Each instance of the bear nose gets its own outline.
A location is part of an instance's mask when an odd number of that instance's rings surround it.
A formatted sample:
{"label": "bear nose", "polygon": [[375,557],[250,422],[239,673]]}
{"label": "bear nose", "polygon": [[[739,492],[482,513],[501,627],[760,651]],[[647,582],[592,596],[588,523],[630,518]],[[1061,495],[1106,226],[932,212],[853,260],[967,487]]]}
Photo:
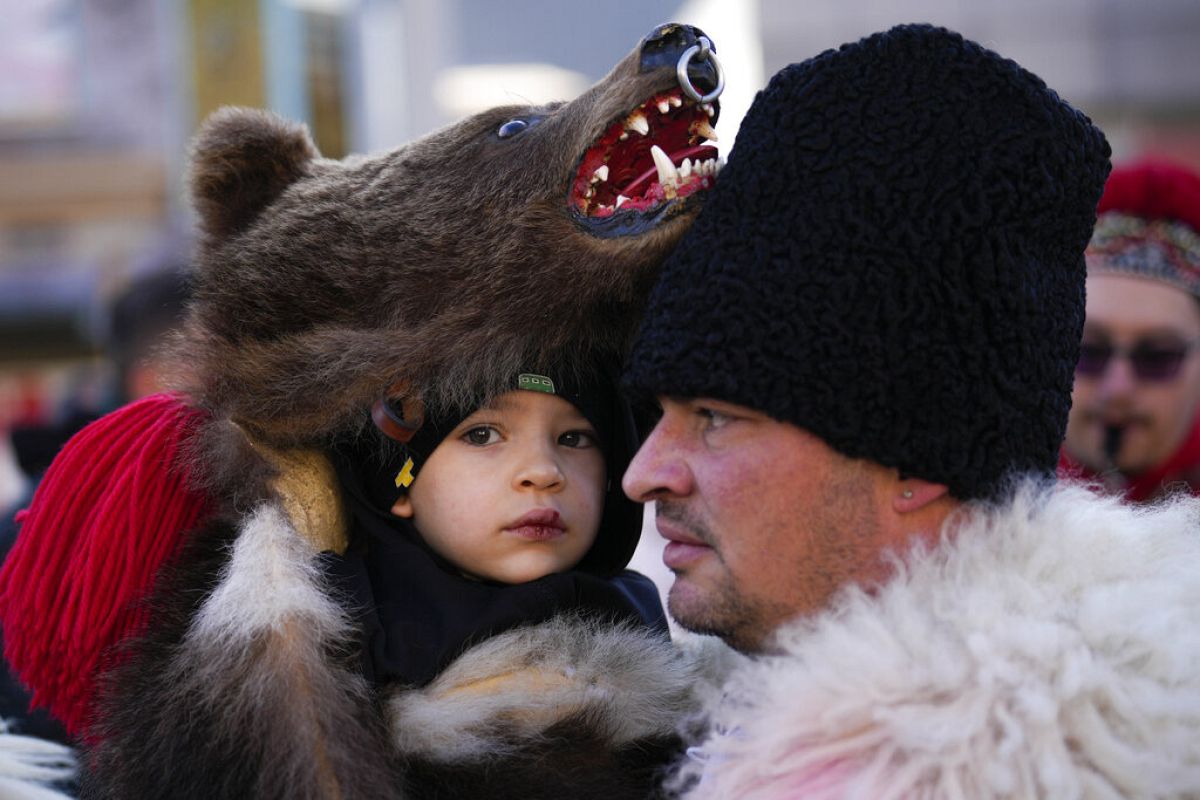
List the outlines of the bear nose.
{"label": "bear nose", "polygon": [[[640,72],[646,72],[664,67],[675,67],[683,53],[689,48],[698,45],[700,37],[706,36],[703,31],[696,27],[677,23],[667,23],[657,27],[641,42]],[[717,67],[713,59],[698,59],[694,58],[689,61],[687,68],[688,76],[695,87],[705,93],[712,92],[718,85]]]}

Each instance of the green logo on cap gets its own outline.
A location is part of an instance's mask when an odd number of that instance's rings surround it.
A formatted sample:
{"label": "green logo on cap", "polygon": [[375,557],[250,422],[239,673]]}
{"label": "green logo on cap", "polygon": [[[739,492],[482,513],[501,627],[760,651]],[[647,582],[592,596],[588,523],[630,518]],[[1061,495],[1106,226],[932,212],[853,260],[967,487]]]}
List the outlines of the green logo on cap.
{"label": "green logo on cap", "polygon": [[554,383],[550,378],[540,375],[526,373],[518,374],[518,389],[541,392],[551,394],[556,394]]}

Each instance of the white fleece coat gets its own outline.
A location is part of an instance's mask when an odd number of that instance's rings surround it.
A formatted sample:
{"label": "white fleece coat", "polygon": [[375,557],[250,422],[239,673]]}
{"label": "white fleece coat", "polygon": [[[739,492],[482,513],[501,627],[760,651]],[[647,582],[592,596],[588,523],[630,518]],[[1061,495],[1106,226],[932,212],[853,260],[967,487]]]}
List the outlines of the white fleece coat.
{"label": "white fleece coat", "polygon": [[951,522],[936,549],[909,553],[897,576],[873,596],[850,589],[823,615],[787,625],[778,632],[782,654],[743,662],[708,709],[708,737],[691,749],[680,778],[688,800],[707,798],[871,798],[1055,798],[1200,798],[1200,501],[1190,497],[1147,508],[1124,506],[1079,487],[1063,486],[1047,491],[1026,486],[1003,508],[969,507]]}

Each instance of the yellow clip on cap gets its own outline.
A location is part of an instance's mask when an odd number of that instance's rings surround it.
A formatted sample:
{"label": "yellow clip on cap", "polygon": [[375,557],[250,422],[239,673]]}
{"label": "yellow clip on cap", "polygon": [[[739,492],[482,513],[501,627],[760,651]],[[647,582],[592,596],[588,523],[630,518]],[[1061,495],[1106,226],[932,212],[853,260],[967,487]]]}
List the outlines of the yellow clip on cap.
{"label": "yellow clip on cap", "polygon": [[395,479],[395,484],[397,488],[408,488],[414,480],[414,476],[412,470],[414,463],[411,457],[406,459],[401,471],[397,475]]}

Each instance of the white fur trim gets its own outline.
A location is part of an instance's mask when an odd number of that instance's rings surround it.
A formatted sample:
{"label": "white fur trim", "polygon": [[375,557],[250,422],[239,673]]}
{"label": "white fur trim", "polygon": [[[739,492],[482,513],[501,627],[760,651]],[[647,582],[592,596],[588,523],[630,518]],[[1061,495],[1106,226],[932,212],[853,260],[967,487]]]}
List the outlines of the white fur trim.
{"label": "white fur trim", "polygon": [[1179,798],[1200,796],[1200,500],[1189,498],[1150,508],[1131,508],[1073,486],[1042,492],[1026,486],[1008,507],[983,511],[970,506],[933,552],[913,552],[898,575],[873,598],[858,590],[845,591],[828,613],[784,627],[778,636],[784,654],[757,659],[737,671],[710,715],[712,731],[685,766],[681,782],[698,779],[687,798]]}
{"label": "white fur trim", "polygon": [[262,792],[269,786],[291,786],[293,797],[332,797],[350,791],[341,787],[354,779],[362,748],[371,738],[361,729],[360,710],[368,706],[368,688],[360,675],[350,673],[330,660],[329,651],[350,641],[354,629],[340,605],[324,593],[318,555],[275,504],[267,503],[255,510],[243,524],[217,586],[198,610],[171,665],[169,705],[184,709],[197,706],[213,714],[210,743],[215,753],[248,741],[260,763],[257,768]]}
{"label": "white fur trim", "polygon": [[64,800],[69,796],[46,787],[48,783],[72,779],[75,773],[75,759],[71,749],[60,744],[32,737],[8,733],[5,724],[0,720],[0,798],[7,800]]}
{"label": "white fur trim", "polygon": [[333,680],[325,663],[327,643],[347,640],[352,628],[342,608],[323,592],[321,572],[313,548],[292,527],[285,513],[274,504],[263,504],[249,516],[233,546],[231,557],[221,574],[218,585],[195,615],[176,663],[180,690],[212,694],[211,703],[241,703],[250,709],[277,690],[286,675],[306,694],[316,688],[314,681]]}
{"label": "white fur trim", "polygon": [[504,755],[497,749],[514,736],[524,739],[536,738],[552,724],[577,717],[616,747],[643,737],[671,735],[680,716],[692,705],[693,663],[667,641],[644,630],[561,617],[539,625],[518,629],[490,638],[463,654],[424,689],[397,692],[388,702],[387,713],[394,740],[399,750],[442,761],[470,760]]}
{"label": "white fur trim", "polygon": [[265,630],[283,634],[286,626],[297,617],[331,630],[310,631],[318,638],[331,638],[344,630],[347,624],[339,606],[321,591],[321,574],[312,547],[294,530],[285,514],[274,504],[264,504],[257,509],[243,525],[219,584],[197,614],[188,636],[198,642],[226,647],[242,643]]}

